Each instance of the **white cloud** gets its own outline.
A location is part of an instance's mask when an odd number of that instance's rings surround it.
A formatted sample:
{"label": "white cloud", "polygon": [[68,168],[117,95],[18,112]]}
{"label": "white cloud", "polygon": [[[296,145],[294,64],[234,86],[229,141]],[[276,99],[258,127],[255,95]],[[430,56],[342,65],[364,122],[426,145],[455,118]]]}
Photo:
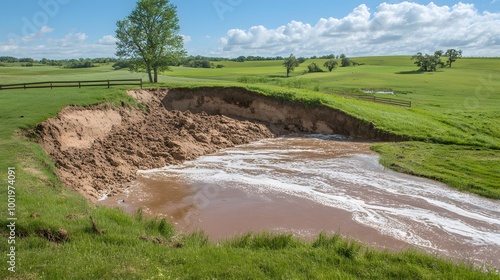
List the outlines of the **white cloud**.
{"label": "white cloud", "polygon": [[25,36],[22,38],[23,42],[29,42],[42,37],[46,34],[54,31],[54,29],[47,26],[47,25],[43,25],[38,32]]}
{"label": "white cloud", "polygon": [[84,33],[77,33],[73,34],[67,34],[69,35],[65,36],[65,40],[72,41],[74,41],[76,43],[80,43],[86,40],[89,37]]}
{"label": "white cloud", "polygon": [[0,52],[4,52],[5,53],[15,51],[18,47],[13,45],[5,44],[0,44]]}
{"label": "white cloud", "polygon": [[85,42],[88,37],[87,34],[78,32],[80,33],[70,33],[66,34],[63,38],[59,39],[57,39],[51,38],[47,39],[48,44],[50,47],[54,47],[56,49],[70,48],[79,49],[83,47],[83,43]]}
{"label": "white cloud", "polygon": [[292,21],[286,25],[273,29],[268,29],[263,26],[254,26],[247,30],[235,29],[229,30],[225,36],[219,40],[221,47],[217,54],[226,56],[245,55],[287,55],[291,53],[298,55],[315,55],[331,53],[339,54],[344,53],[351,56],[413,54],[419,51],[426,52],[433,52],[438,49],[456,48],[463,50],[465,55],[500,56],[500,13],[478,12],[474,5],[459,3],[451,7],[447,6],[439,6],[433,3],[422,5],[411,2],[403,2],[396,4],[381,3],[377,8],[372,14],[365,4],[356,7],[348,16],[339,19],[331,17],[327,19],[322,18],[313,26],[309,24],[296,21]]}
{"label": "white cloud", "polygon": [[5,42],[0,42],[0,52],[8,54],[9,56],[22,57],[31,57],[36,59],[40,59],[44,57],[54,59],[64,59],[88,57],[105,57],[114,56],[115,51],[114,36],[104,36],[100,39],[94,42],[88,42],[89,36],[85,33],[80,32],[78,33],[69,33],[62,37],[58,38],[45,38],[41,37],[30,41],[13,39]]}
{"label": "white cloud", "polygon": [[184,35],[179,35],[183,38],[184,44],[187,44],[192,41],[192,38],[190,36]]}
{"label": "white cloud", "polygon": [[112,35],[106,35],[99,39],[98,42],[99,44],[104,45],[115,45],[117,41],[117,39]]}

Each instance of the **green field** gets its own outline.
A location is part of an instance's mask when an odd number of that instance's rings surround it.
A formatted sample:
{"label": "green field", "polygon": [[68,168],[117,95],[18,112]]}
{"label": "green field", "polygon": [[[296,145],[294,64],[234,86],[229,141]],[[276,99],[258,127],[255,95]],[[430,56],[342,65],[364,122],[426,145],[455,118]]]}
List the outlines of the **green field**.
{"label": "green field", "polygon": [[[185,236],[176,234],[171,225],[162,221],[143,218],[141,214],[131,217],[119,210],[93,206],[79,195],[65,188],[54,174],[55,165],[44,153],[39,145],[27,139],[18,131],[35,127],[40,122],[57,114],[64,106],[97,104],[105,102],[135,106],[135,102],[124,93],[125,88],[86,88],[82,89],[50,89],[0,91],[0,173],[6,185],[8,167],[16,167],[17,274],[10,273],[5,262],[0,273],[1,279],[99,279],[228,279],[284,278],[289,279],[500,279],[498,274],[476,270],[467,264],[458,264],[414,251],[397,253],[381,252],[337,236],[320,236],[314,243],[305,243],[287,235],[249,235],[218,244],[210,243],[202,233]],[[418,73],[408,57],[369,57],[354,59],[364,66],[337,69],[330,73],[301,74],[312,61],[307,61],[296,69],[292,77],[287,79],[280,61],[248,62],[216,62],[226,65],[221,69],[197,69],[177,67],[161,76],[162,86],[242,86],[269,95],[310,104],[325,104],[342,110],[365,121],[374,123],[378,129],[405,137],[409,142],[378,144],[372,148],[381,154],[381,163],[396,170],[436,179],[456,188],[500,200],[500,59],[462,59],[452,66],[434,73]],[[22,67],[0,67],[0,84],[54,80],[73,80],[146,78],[145,73],[130,73],[124,70],[115,71],[108,65],[87,69],[66,69],[48,66]],[[395,91],[393,98],[412,101],[412,109],[365,102],[335,94],[359,92],[360,89],[390,89]],[[61,228],[68,232],[69,240],[57,242],[57,231]],[[8,235],[6,218],[0,222],[2,235]],[[1,199],[7,202],[7,188],[1,188]],[[0,245],[1,252],[7,252],[9,245],[4,240]],[[0,211],[2,217],[7,217],[7,210],[4,206]],[[90,216],[95,220],[99,233],[92,226]]]}

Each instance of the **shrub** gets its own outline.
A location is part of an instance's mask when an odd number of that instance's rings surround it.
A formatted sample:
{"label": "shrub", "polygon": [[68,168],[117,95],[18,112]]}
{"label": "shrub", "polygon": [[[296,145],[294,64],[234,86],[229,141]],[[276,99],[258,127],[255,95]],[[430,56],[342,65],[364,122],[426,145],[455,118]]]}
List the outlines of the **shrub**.
{"label": "shrub", "polygon": [[315,63],[311,63],[308,67],[308,72],[310,73],[321,72],[325,72]]}
{"label": "shrub", "polygon": [[130,61],[128,60],[120,60],[118,61],[114,64],[112,66],[114,70],[124,69],[125,68],[129,68],[130,64]]}
{"label": "shrub", "polygon": [[208,59],[204,59],[194,58],[196,59],[192,59],[186,62],[185,65],[186,67],[199,68],[214,68],[214,65]]}
{"label": "shrub", "polygon": [[348,67],[352,65],[352,63],[351,59],[350,59],[346,57],[344,57],[343,59],[342,57],[341,63],[341,67]]}
{"label": "shrub", "polygon": [[73,59],[66,62],[63,67],[66,68],[88,68],[95,67],[90,59],[81,59],[79,60]]}

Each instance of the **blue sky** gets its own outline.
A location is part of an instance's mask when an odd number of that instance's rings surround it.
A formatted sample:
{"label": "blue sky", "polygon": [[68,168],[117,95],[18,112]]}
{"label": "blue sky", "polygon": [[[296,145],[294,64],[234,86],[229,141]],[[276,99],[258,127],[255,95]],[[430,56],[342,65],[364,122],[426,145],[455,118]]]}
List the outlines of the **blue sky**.
{"label": "blue sky", "polygon": [[[266,0],[170,0],[177,6],[181,29],[180,33],[185,37],[185,46],[190,55],[199,55],[233,57],[241,55],[261,55],[265,56],[286,55],[292,52],[303,56],[346,53],[351,56],[363,55],[412,54],[418,51],[431,52],[437,49],[456,48],[464,49],[464,55],[500,56],[500,0],[487,0],[470,2],[444,1],[338,1],[320,0],[314,1]],[[135,7],[136,0],[0,0],[2,15],[0,22],[0,56],[63,58],[114,56],[115,48],[114,34],[117,20],[125,18]]]}

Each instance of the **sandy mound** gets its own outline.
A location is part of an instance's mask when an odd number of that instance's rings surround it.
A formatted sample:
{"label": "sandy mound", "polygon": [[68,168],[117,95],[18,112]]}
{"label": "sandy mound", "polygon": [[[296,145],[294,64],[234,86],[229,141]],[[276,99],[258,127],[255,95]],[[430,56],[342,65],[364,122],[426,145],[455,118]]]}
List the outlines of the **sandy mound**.
{"label": "sandy mound", "polygon": [[54,135],[56,141],[60,144],[59,148],[63,151],[73,148],[82,149],[87,149],[91,147],[95,140],[105,139],[115,125],[121,125],[122,118],[119,112],[112,110],[90,110],[70,108],[65,108],[59,115],[58,120],[50,120],[48,121],[58,133]]}
{"label": "sandy mound", "polygon": [[56,162],[58,174],[65,185],[78,191],[92,200],[106,194],[114,194],[122,190],[135,179],[137,170],[157,168],[195,158],[199,156],[215,152],[220,149],[230,147],[273,136],[266,126],[246,121],[240,121],[223,116],[210,116],[204,113],[194,114],[189,112],[167,111],[161,104],[161,100],[166,96],[166,91],[141,91],[128,92],[147,107],[143,111],[133,108],[109,108],[109,106],[101,105],[89,108],[77,107],[66,107],[58,116],[39,125],[37,129],[42,139],[41,143],[45,150]]}

